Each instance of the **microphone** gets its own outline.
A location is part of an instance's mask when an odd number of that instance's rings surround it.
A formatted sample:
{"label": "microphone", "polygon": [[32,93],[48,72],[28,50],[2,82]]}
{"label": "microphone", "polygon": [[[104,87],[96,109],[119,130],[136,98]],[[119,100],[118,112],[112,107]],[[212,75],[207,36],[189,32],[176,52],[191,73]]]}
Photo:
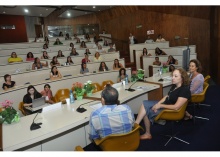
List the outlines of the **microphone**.
{"label": "microphone", "polygon": [[130,91],[131,92],[135,91],[135,89],[131,89],[131,87],[138,81],[135,81],[128,89],[124,89]]}
{"label": "microphone", "polygon": [[76,110],[77,112],[82,113],[86,111],[88,110],[80,106],[87,104],[91,102],[86,102],[88,103],[81,104]]}
{"label": "microphone", "polygon": [[41,126],[39,126],[43,123],[35,123],[34,121],[36,118],[38,114],[38,111],[34,119],[33,120],[32,125],[31,123],[30,129],[31,131],[34,130],[41,128]]}

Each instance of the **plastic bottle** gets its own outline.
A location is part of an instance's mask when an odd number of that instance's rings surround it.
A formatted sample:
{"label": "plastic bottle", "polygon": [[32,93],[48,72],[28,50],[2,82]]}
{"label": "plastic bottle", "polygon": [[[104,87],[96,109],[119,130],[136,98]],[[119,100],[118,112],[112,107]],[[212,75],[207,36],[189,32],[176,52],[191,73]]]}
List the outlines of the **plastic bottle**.
{"label": "plastic bottle", "polygon": [[125,81],[125,85],[129,84],[128,83],[128,76],[126,76]]}
{"label": "plastic bottle", "polygon": [[72,90],[70,90],[70,103],[74,103],[74,98]]}

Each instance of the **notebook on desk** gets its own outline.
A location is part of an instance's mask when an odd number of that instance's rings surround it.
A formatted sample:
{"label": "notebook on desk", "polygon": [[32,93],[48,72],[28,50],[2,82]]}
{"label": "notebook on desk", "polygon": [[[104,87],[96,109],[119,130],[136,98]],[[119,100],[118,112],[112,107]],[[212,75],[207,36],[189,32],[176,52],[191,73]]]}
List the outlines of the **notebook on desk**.
{"label": "notebook on desk", "polygon": [[36,111],[43,108],[44,107],[48,106],[47,102],[46,104],[45,101],[45,97],[40,97],[42,98],[33,99],[32,102],[32,107],[25,107],[28,109],[32,111]]}

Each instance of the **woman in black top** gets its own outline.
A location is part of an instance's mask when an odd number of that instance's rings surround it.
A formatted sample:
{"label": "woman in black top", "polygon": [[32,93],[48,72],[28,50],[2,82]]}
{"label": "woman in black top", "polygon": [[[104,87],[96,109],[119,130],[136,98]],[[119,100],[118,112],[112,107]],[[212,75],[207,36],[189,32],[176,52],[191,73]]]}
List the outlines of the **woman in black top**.
{"label": "woman in black top", "polygon": [[168,59],[166,64],[169,65],[174,64],[178,64],[178,61],[175,59],[174,58],[171,54],[170,56],[169,54]]}
{"label": "woman in black top", "polygon": [[60,66],[60,64],[58,60],[57,61],[57,56],[55,56],[51,59],[53,60],[50,62],[51,67],[54,66]]}
{"label": "woman in black top", "polygon": [[5,91],[6,90],[15,86],[16,85],[15,81],[11,81],[11,75],[8,74],[4,75],[5,84],[4,82],[2,87]]}
{"label": "woman in black top", "polygon": [[108,71],[108,68],[105,62],[101,62],[99,67],[99,71]]}
{"label": "woman in black top", "polygon": [[27,90],[27,94],[25,96],[24,94],[23,101],[24,105],[23,109],[24,109],[27,115],[30,114],[31,114],[41,111],[42,109],[32,112],[32,111],[26,108],[27,107],[32,107],[32,100],[35,99],[42,97],[42,95],[37,91],[33,85],[29,85],[31,86],[28,86]]}
{"label": "woman in black top", "polygon": [[68,65],[74,64],[70,55],[69,57],[68,55],[66,63]]}
{"label": "woman in black top", "polygon": [[179,69],[175,69],[172,74],[172,84],[173,84],[170,90],[166,96],[162,98],[159,102],[157,101],[152,101],[144,100],[142,105],[140,108],[137,119],[136,119],[135,123],[140,124],[141,121],[144,120],[146,131],[143,135],[141,135],[140,139],[144,140],[153,138],[152,137],[150,131],[150,125],[151,121],[152,123],[154,122],[154,118],[164,109],[177,110],[182,107],[182,105],[188,101],[191,97],[191,93],[189,87],[189,78],[186,71],[184,69],[180,68]]}
{"label": "woman in black top", "polygon": [[161,55],[168,55],[166,53],[157,47],[156,46],[155,53],[156,56]]}
{"label": "woman in black top", "polygon": [[60,49],[58,52],[57,58],[61,57],[65,57]]}
{"label": "woman in black top", "polygon": [[75,47],[74,49],[73,47],[70,53],[70,56],[75,56],[79,55],[76,51]]}

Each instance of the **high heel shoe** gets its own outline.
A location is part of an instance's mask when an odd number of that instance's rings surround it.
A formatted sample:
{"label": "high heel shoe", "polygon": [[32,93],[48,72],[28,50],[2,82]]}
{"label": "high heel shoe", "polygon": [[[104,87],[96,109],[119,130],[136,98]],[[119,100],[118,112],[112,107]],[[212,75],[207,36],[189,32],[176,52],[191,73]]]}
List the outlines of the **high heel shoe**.
{"label": "high heel shoe", "polygon": [[193,116],[191,115],[185,115],[184,120],[192,120],[193,118]]}

